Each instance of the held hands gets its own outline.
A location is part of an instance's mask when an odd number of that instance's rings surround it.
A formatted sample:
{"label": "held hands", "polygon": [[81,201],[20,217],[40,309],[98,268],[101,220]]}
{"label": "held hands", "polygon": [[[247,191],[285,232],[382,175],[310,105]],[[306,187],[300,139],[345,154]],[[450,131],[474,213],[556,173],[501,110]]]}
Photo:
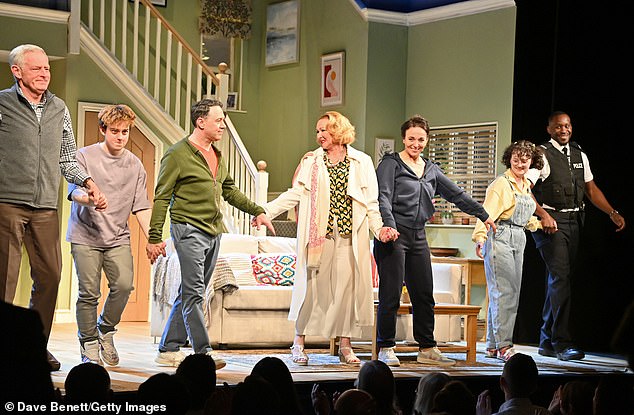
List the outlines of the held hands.
{"label": "held hands", "polygon": [[483,249],[484,242],[477,242],[476,245],[476,254],[479,258],[483,259],[484,257],[482,251],[482,247]]}
{"label": "held hands", "polygon": [[88,179],[85,184],[87,191],[90,203],[95,206],[96,211],[104,211],[107,207],[107,200],[104,194],[100,190],[96,184],[92,179]]}
{"label": "held hands", "polygon": [[251,226],[257,228],[255,229],[260,230],[260,226],[263,225],[267,227],[275,237],[276,233],[275,230],[269,218],[263,213],[262,213],[257,216],[251,219]]}
{"label": "held hands", "polygon": [[379,232],[379,240],[384,243],[391,241],[395,241],[399,236],[399,232],[395,229],[391,227],[382,227]]}
{"label": "held hands", "polygon": [[156,244],[148,243],[146,246],[146,253],[148,258],[153,265],[157,258],[162,255],[164,258],[166,255],[166,244],[164,241]]}
{"label": "held hands", "polygon": [[554,234],[558,229],[557,224],[553,217],[547,213],[540,218],[542,225],[543,231],[547,234]]}

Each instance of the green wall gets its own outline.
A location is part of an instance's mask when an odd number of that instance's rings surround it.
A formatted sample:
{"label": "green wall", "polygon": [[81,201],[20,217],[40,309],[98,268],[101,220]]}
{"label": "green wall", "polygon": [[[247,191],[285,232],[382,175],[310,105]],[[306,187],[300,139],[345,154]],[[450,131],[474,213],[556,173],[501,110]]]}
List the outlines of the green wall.
{"label": "green wall", "polygon": [[[349,2],[337,0],[301,0],[300,5],[300,50],[298,63],[269,67],[264,66],[265,53],[266,6],[274,1],[253,2],[253,22],[251,38],[243,42],[245,51],[242,97],[242,108],[244,113],[229,113],[254,161],[265,160],[268,164],[270,191],[284,191],[290,186],[293,173],[302,155],[316,147],[314,130],[317,118],[327,110],[336,110],[347,116],[357,129],[357,147],[365,150],[366,86],[366,75],[368,42],[367,35],[368,22],[364,22]],[[343,105],[324,108],[320,106],[320,61],[322,54],[346,51],[345,97]]]}

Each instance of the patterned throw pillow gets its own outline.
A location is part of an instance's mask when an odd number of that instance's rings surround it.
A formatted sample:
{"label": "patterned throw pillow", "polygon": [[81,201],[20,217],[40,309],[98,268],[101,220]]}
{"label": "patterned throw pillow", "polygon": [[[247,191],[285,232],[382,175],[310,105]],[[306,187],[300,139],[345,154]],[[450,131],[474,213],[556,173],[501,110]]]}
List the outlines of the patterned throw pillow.
{"label": "patterned throw pillow", "polygon": [[293,285],[296,267],[296,255],[278,254],[260,254],[256,255],[251,255],[253,270],[257,284],[288,286]]}

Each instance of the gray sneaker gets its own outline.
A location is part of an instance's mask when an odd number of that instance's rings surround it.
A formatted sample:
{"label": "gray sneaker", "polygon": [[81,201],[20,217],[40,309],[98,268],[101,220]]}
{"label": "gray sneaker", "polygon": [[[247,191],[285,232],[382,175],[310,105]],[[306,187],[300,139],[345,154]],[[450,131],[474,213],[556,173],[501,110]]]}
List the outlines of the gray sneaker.
{"label": "gray sneaker", "polygon": [[104,366],[100,357],[99,348],[99,340],[94,340],[92,341],[85,342],[82,344],[80,344],[80,348],[81,358],[82,363],[92,363]]}
{"label": "gray sneaker", "polygon": [[378,359],[386,364],[386,365],[395,367],[400,366],[400,362],[398,358],[395,354],[393,347],[388,347],[384,348],[380,348],[378,355]]}
{"label": "gray sneaker", "polygon": [[423,364],[430,365],[447,366],[451,366],[456,364],[455,360],[450,359],[443,355],[437,347],[433,347],[426,349],[419,349],[417,357],[417,362]]}
{"label": "gray sneaker", "polygon": [[211,350],[209,350],[206,354],[213,358],[213,359],[215,363],[215,369],[218,370],[223,368],[227,365],[226,364],[225,360],[219,357]]}
{"label": "gray sneaker", "polygon": [[102,335],[99,331],[99,341],[101,356],[104,362],[110,366],[114,366],[118,365],[119,361],[119,356],[114,344],[113,337],[117,330],[114,330]]}
{"label": "gray sneaker", "polygon": [[170,351],[162,352],[159,351],[156,358],[155,357],[155,362],[163,366],[170,366],[177,367],[184,360],[187,355],[180,350],[171,352]]}

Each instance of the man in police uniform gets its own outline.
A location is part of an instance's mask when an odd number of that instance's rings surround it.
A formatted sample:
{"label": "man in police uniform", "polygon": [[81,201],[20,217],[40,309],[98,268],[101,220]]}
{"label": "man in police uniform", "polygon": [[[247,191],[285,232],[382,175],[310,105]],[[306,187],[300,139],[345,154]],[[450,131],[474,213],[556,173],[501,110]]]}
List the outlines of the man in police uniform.
{"label": "man in police uniform", "polygon": [[587,157],[579,145],[571,140],[572,128],[570,117],[564,112],[555,112],[550,115],[547,130],[551,138],[544,146],[544,167],[540,170],[531,170],[526,177],[535,185],[533,192],[538,203],[536,213],[541,219],[544,231],[533,232],[533,237],[548,270],[547,291],[543,311],[543,323],[540,336],[539,355],[554,357],[564,361],[584,359],[585,353],[574,346],[569,328],[570,302],[570,285],[571,269],[577,254],[584,211],[584,197],[588,198],[597,208],[607,214],[620,232],[625,226],[625,219],[612,207],[594,181]]}

